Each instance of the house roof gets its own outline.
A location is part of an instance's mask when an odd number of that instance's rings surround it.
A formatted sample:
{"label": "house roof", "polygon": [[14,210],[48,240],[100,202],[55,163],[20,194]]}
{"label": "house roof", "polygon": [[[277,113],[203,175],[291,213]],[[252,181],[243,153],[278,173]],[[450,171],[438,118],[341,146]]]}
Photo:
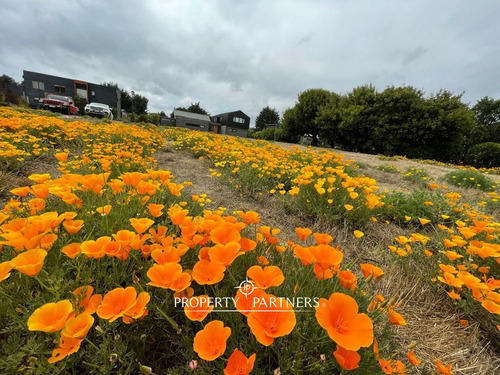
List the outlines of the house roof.
{"label": "house roof", "polygon": [[175,108],[173,113],[175,118],[177,116],[200,120],[211,122],[210,116],[202,114],[193,113],[179,110]]}
{"label": "house roof", "polygon": [[232,111],[216,114],[218,115],[213,115],[212,117],[227,115],[231,114],[240,113],[244,115],[245,116],[249,117],[249,116],[245,114],[242,110],[234,110],[236,111]]}

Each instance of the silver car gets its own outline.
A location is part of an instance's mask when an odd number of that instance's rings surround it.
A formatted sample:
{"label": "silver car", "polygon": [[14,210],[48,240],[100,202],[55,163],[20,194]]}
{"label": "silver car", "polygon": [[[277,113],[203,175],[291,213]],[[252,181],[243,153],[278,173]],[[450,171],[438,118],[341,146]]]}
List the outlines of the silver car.
{"label": "silver car", "polygon": [[89,115],[93,116],[91,115],[102,117],[106,117],[112,120],[113,120],[113,114],[109,106],[105,104],[101,103],[92,102],[92,103],[86,105],[84,110],[85,114]]}

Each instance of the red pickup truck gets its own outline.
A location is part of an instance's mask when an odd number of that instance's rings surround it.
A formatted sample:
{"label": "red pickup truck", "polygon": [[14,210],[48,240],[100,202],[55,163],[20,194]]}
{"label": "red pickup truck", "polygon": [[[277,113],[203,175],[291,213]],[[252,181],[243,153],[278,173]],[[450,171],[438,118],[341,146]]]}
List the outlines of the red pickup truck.
{"label": "red pickup truck", "polygon": [[46,110],[55,111],[61,112],[65,114],[77,115],[79,111],[77,107],[74,104],[73,100],[67,96],[63,96],[54,94],[49,94],[41,100],[41,107]]}

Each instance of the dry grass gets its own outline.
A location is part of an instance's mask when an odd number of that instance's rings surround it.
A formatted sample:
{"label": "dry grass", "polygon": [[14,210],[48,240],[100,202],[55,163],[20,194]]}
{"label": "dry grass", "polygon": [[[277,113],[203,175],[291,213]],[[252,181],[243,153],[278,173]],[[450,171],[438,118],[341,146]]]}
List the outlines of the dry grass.
{"label": "dry grass", "polygon": [[[453,363],[454,374],[499,374],[500,360],[484,339],[477,324],[471,323],[466,329],[459,326],[460,313],[455,309],[448,297],[436,294],[427,283],[423,282],[419,270],[407,274],[396,262],[387,248],[395,236],[409,233],[398,226],[376,223],[362,240],[355,240],[350,230],[344,226],[338,225],[303,214],[289,214],[279,200],[279,197],[267,196],[256,199],[239,193],[224,181],[216,177],[212,177],[207,163],[196,159],[186,152],[159,151],[156,156],[160,168],[170,169],[179,182],[190,181],[194,184],[184,189],[189,194],[206,194],[212,201],[206,208],[226,207],[229,213],[238,210],[255,210],[261,215],[262,224],[281,229],[280,240],[296,239],[294,228],[308,226],[314,231],[330,233],[344,252],[346,263],[359,257],[363,261],[369,261],[382,267],[387,274],[377,286],[378,291],[387,296],[394,296],[403,303],[399,310],[407,321],[407,327],[395,328],[397,338],[403,346],[415,341],[419,342],[415,353],[427,363],[433,363],[436,356],[446,363]],[[373,171],[386,174],[391,177],[391,181],[387,181],[387,186],[402,189],[409,186],[408,181],[394,179],[395,174],[386,173],[373,169]],[[373,161],[377,160],[375,156],[369,155]],[[366,163],[368,158],[364,158],[361,162]]]}

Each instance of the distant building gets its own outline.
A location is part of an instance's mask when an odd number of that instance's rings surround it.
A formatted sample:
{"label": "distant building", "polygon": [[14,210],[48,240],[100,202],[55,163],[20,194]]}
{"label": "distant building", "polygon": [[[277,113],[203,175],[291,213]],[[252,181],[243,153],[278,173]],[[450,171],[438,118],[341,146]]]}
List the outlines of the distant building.
{"label": "distant building", "polygon": [[73,98],[78,97],[84,99],[87,103],[96,102],[106,104],[111,107],[117,108],[119,114],[121,107],[121,100],[119,90],[115,88],[74,79],[65,78],[46,74],[23,70],[23,74],[22,95],[32,107],[37,107],[39,100],[49,94],[57,94],[67,96]]}
{"label": "distant building", "polygon": [[174,109],[173,114],[175,121],[175,126],[185,128],[192,129],[190,130],[210,131],[211,120],[209,115],[207,115],[188,112],[176,109]]}
{"label": "distant building", "polygon": [[236,111],[223,113],[211,117],[213,123],[212,127],[212,131],[216,133],[223,134],[238,136],[243,137],[247,137],[250,124],[250,117],[240,110]]}

